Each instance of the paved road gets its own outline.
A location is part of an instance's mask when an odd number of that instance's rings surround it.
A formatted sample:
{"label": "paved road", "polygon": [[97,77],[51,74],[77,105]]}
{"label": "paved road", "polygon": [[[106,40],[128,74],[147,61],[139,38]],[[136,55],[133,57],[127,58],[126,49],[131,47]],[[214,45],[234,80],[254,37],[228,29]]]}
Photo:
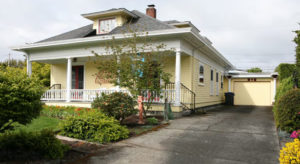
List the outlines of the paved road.
{"label": "paved road", "polygon": [[278,140],[274,123],[272,111],[271,107],[221,107],[216,110],[208,112],[208,114],[181,118],[173,121],[170,126],[148,134],[133,138],[108,146],[98,153],[83,162],[88,163],[139,163],[150,163],[157,164],[162,163],[177,164],[184,164],[201,163],[208,164],[212,163],[223,164],[242,164],[246,163],[261,164],[272,164],[277,163],[279,148]]}

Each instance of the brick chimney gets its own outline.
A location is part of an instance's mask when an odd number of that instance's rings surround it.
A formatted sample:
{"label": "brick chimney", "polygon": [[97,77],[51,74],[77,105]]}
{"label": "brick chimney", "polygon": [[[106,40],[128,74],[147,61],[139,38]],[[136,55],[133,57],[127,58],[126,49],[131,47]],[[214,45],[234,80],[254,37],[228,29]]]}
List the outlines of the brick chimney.
{"label": "brick chimney", "polygon": [[146,13],[147,15],[156,19],[156,11],[155,6],[156,5],[152,4],[147,6],[149,7],[146,9]]}

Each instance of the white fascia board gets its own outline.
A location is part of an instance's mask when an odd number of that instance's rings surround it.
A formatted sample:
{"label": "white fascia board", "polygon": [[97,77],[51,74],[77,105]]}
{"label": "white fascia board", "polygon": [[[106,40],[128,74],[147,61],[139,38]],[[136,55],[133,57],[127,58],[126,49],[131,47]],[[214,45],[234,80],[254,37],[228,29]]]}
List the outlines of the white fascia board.
{"label": "white fascia board", "polygon": [[271,73],[270,75],[231,75],[233,79],[234,78],[272,78],[272,77]]}
{"label": "white fascia board", "polygon": [[[39,43],[34,43],[21,46],[12,47],[11,49],[17,51],[24,51],[29,49],[42,48],[50,47],[55,46],[60,46],[76,44],[84,44],[88,43],[105,41],[110,40],[113,38],[118,39],[124,39],[132,36],[132,33],[127,33],[123,34],[118,34],[112,35],[98,36],[83,38],[71,39],[56,41],[47,42]],[[192,28],[175,28],[177,29],[160,30],[147,32],[139,32],[141,33],[137,35],[139,36],[164,36],[169,35],[191,33]]]}

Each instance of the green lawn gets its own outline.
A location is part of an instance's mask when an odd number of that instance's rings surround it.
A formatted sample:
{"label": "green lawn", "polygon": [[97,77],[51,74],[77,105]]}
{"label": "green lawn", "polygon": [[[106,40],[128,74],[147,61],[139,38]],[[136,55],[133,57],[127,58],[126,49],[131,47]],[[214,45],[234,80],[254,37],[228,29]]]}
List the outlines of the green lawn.
{"label": "green lawn", "polygon": [[33,120],[32,121],[31,123],[23,127],[20,128],[26,131],[39,131],[43,129],[53,129],[54,131],[58,130],[58,125],[60,121],[60,119],[43,116],[41,116]]}

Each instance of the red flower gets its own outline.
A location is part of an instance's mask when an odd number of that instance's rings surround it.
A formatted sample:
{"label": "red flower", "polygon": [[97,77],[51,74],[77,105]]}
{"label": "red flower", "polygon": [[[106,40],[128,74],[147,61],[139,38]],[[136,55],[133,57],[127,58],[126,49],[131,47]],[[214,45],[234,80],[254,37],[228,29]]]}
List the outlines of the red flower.
{"label": "red flower", "polygon": [[75,111],[80,111],[81,109],[82,108],[79,108],[75,109]]}

